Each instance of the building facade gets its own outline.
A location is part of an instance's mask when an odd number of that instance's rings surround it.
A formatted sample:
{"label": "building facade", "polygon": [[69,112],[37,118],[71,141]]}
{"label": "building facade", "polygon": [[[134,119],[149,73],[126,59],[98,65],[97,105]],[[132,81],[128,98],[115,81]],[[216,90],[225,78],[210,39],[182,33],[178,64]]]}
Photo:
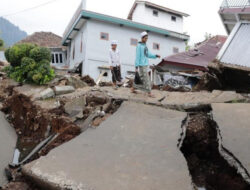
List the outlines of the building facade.
{"label": "building facade", "polygon": [[224,64],[240,66],[245,67],[250,67],[250,0],[224,0],[219,11],[223,23],[229,35],[227,40],[218,55],[217,58],[220,62]]}
{"label": "building facade", "polygon": [[[134,67],[136,48],[137,44],[140,39],[140,33],[143,31],[149,31],[149,40],[147,45],[151,52],[161,55],[170,55],[177,51],[185,51],[185,43],[190,37],[180,32],[182,28],[176,24],[176,31],[168,30],[164,28],[157,27],[157,24],[153,26],[148,23],[144,23],[135,17],[137,8],[133,9],[134,13],[130,12],[131,19],[122,19],[85,10],[85,3],[83,3],[78,9],[75,14],[65,32],[63,38],[63,43],[67,48],[67,62],[70,66],[71,71],[81,66],[82,75],[89,75],[96,80],[103,71],[106,71],[107,78],[111,79],[111,74],[108,68],[108,53],[111,46],[111,40],[118,40],[118,48],[121,54],[122,70],[122,74],[123,78],[127,75],[135,70]],[[148,8],[147,12],[142,14],[153,17],[157,8],[153,9]],[[160,11],[158,13],[159,19],[165,22],[165,16],[161,17]],[[159,60],[151,60],[150,64],[158,64]],[[141,1],[139,1],[139,9],[141,9]],[[144,6],[147,7],[145,1]]]}

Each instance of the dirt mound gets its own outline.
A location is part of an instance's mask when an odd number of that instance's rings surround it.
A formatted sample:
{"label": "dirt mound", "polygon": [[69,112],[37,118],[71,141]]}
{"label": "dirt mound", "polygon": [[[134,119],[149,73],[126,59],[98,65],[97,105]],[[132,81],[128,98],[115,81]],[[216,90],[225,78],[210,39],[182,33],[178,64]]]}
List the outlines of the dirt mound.
{"label": "dirt mound", "polygon": [[80,79],[89,85],[90,86],[95,86],[96,84],[94,80],[88,75],[84,76]]}

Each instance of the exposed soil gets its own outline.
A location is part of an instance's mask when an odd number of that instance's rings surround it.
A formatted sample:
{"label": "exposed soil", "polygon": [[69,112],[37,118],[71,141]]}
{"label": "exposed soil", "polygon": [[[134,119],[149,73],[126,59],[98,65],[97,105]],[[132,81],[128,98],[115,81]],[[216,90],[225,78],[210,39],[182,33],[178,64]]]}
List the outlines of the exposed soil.
{"label": "exposed soil", "polygon": [[183,137],[185,137],[179,146],[181,151],[184,155],[187,161],[189,170],[192,177],[193,182],[196,187],[203,187],[207,190],[250,190],[250,184],[247,183],[240,174],[237,173],[237,169],[229,165],[229,163],[223,157],[220,153],[219,148],[219,137],[216,122],[212,118],[209,113],[203,113],[195,113],[189,114],[185,121],[183,123],[183,127],[186,131]]}
{"label": "exposed soil", "polygon": [[94,80],[88,75],[84,76],[80,79],[89,85],[90,86],[95,86],[96,84]]}
{"label": "exposed soil", "polygon": [[247,67],[243,68],[239,66],[228,65],[222,64],[216,60],[214,62],[209,65],[209,72],[204,74],[201,79],[197,85],[194,89],[194,91],[206,90],[210,91],[215,90],[231,90],[236,91],[240,93],[249,93],[250,91],[250,71]]}

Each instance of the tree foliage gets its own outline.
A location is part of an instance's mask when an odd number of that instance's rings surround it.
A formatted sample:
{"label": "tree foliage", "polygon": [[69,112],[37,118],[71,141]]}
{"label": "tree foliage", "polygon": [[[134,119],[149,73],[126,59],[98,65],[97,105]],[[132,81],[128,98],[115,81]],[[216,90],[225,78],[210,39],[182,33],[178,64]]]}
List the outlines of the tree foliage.
{"label": "tree foliage", "polygon": [[24,83],[24,82],[31,83],[39,84],[40,85],[45,84],[52,80],[55,76],[54,70],[52,69],[50,65],[51,59],[51,53],[49,49],[47,48],[40,47],[30,44],[19,44],[7,49],[5,52],[6,59],[10,62],[11,66],[7,67],[5,70],[8,74],[9,77],[19,82]]}

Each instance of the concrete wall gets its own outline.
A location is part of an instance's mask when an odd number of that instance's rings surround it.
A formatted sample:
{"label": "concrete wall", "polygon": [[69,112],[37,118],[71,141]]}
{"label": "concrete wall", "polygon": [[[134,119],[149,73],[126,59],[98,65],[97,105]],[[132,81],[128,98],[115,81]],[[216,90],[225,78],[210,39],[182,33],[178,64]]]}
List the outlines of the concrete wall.
{"label": "concrete wall", "polygon": [[[73,69],[75,65],[77,65],[82,62],[84,64],[86,53],[87,41],[88,35],[87,37],[88,32],[87,27],[87,23],[86,23],[72,40],[70,45],[68,46],[67,51],[67,56],[68,62],[70,66],[70,69]],[[73,58],[73,51],[75,51],[75,55]],[[81,49],[81,41],[82,43],[82,52]]]}
{"label": "concrete wall", "polygon": [[[94,20],[89,20],[78,33],[72,41],[71,45],[70,62],[70,68],[74,68],[74,65],[82,61],[84,62],[83,67],[83,76],[88,74],[96,80],[100,73],[99,66],[108,66],[108,56],[110,45],[112,40],[117,40],[119,44],[118,47],[121,55],[122,67],[122,74],[123,78],[127,75],[127,71],[134,71],[134,66],[136,50],[136,46],[132,46],[130,43],[132,38],[140,40],[140,34],[142,31],[137,29],[125,27],[109,23],[106,23]],[[148,46],[149,50],[153,53],[161,55],[163,57],[173,54],[173,47],[177,47],[181,51],[185,51],[185,42],[179,39],[167,37],[163,35],[154,33],[149,33],[149,37]],[[84,39],[84,52],[80,54],[80,50],[79,50],[81,38],[80,37],[83,32]],[[100,32],[109,33],[109,40],[100,40]],[[153,50],[153,43],[157,43],[160,44],[160,50]],[[157,59],[155,60],[150,60],[150,64],[157,64],[162,60]],[[75,58],[73,61],[72,54],[74,44],[75,46]]]}
{"label": "concrete wall", "polygon": [[[154,26],[181,33],[183,33],[183,17],[179,16],[176,16],[170,13],[167,13],[162,11],[158,11],[158,17],[154,16],[153,13],[153,8],[146,7],[144,3],[138,3],[133,15],[132,19],[133,21],[142,23]],[[176,22],[174,22],[171,20],[171,16],[175,16],[177,18]]]}

